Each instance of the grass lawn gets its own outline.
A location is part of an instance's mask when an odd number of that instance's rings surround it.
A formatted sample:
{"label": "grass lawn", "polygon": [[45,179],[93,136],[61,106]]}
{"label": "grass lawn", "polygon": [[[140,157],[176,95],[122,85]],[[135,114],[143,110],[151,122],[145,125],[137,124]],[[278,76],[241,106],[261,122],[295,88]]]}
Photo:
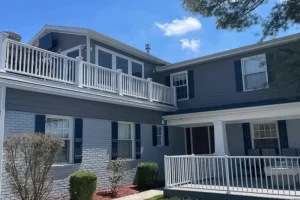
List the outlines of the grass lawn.
{"label": "grass lawn", "polygon": [[155,196],[149,199],[146,200],[170,200],[170,198],[164,198],[163,195],[157,195],[159,196]]}

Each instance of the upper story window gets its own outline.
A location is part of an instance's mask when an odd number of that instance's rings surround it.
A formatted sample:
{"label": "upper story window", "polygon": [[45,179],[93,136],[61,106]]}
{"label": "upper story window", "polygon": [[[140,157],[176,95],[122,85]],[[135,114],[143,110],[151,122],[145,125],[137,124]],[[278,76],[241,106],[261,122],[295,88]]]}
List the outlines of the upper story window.
{"label": "upper story window", "polygon": [[121,158],[130,159],[134,158],[134,137],[134,128],[133,123],[122,122],[118,122],[118,157]]}
{"label": "upper story window", "polygon": [[243,83],[243,87],[244,91],[248,91],[268,88],[268,74],[267,69],[266,58],[265,53],[261,55],[253,56],[245,58],[242,59],[242,67]]}
{"label": "upper story window", "polygon": [[272,122],[274,123],[265,123],[253,124],[253,144],[255,149],[271,149],[278,148],[279,146],[278,132],[277,129],[276,122]]}
{"label": "upper story window", "polygon": [[69,49],[65,50],[60,53],[63,55],[65,55],[69,57],[75,58],[79,56],[81,57],[82,55],[82,47],[83,49],[84,45],[79,45],[74,47],[73,47]]}
{"label": "upper story window", "polygon": [[96,48],[95,55],[95,64],[96,64],[100,66],[115,70],[118,69],[122,69],[123,73],[129,74],[137,77],[144,78],[144,63],[131,58],[112,51],[96,45],[95,50]]}
{"label": "upper story window", "polygon": [[185,100],[189,99],[188,79],[188,77],[187,71],[182,72],[174,73],[170,75],[171,85],[176,87],[177,100],[179,101],[181,100]]}
{"label": "upper story window", "polygon": [[72,158],[73,158],[72,154],[73,146],[73,119],[70,117],[57,116],[53,116],[49,115],[50,116],[46,116],[46,127],[45,125],[46,130],[46,134],[54,135],[64,140],[64,145],[62,149],[60,150],[57,162],[72,162]]}

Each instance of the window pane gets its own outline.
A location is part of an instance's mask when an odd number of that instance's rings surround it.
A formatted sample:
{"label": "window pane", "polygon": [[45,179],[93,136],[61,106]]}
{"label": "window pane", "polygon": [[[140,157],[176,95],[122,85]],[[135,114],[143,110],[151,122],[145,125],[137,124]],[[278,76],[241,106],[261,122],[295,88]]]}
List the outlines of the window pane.
{"label": "window pane", "polygon": [[247,75],[244,76],[245,82],[245,89],[247,90],[251,89],[255,89],[266,88],[267,86],[267,81],[265,72],[262,73]]}
{"label": "window pane", "polygon": [[142,72],[142,65],[134,62],[132,62],[132,75],[138,77],[142,78],[143,77]]}
{"label": "window pane", "polygon": [[46,123],[46,133],[49,134],[54,135],[61,138],[69,138],[69,132],[70,134],[69,125],[69,120],[67,119],[61,119],[51,118],[47,118]]}
{"label": "window pane", "polygon": [[59,151],[58,155],[57,162],[69,162],[69,145],[70,141],[68,140],[66,140],[65,139],[63,148]]}
{"label": "window pane", "polygon": [[187,86],[179,86],[181,87],[176,87],[176,92],[177,98],[178,100],[183,99],[189,98],[188,97],[188,95]]}
{"label": "window pane", "polygon": [[69,53],[65,54],[69,57],[75,58],[79,56],[79,50],[74,50],[76,51],[73,51]]}
{"label": "window pane", "polygon": [[117,69],[122,69],[122,72],[128,74],[128,60],[125,59],[117,56],[116,59],[116,63]]}
{"label": "window pane", "polygon": [[160,146],[162,145],[161,140],[161,135],[157,135],[157,145]]}
{"label": "window pane", "polygon": [[131,139],[131,125],[129,124],[125,124],[119,123],[118,126],[118,139]]}
{"label": "window pane", "polygon": [[253,59],[248,60],[244,61],[244,74],[250,74],[254,73],[265,72],[266,70],[265,63],[261,58],[257,58],[253,57]]}
{"label": "window pane", "polygon": [[132,141],[123,140],[119,140],[118,143],[118,157],[121,158],[132,158]]}
{"label": "window pane", "polygon": [[112,69],[112,55],[109,53],[99,50],[98,53],[98,65],[99,65],[106,68]]}

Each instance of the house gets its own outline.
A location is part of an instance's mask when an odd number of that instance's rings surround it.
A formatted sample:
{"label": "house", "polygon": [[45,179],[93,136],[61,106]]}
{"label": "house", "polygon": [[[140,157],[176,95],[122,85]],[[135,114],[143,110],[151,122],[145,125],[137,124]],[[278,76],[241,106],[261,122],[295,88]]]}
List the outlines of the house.
{"label": "house", "polygon": [[[269,82],[268,49],[285,47],[300,40],[300,34],[294,35],[173,64],[127,45],[90,29],[46,25],[27,45],[11,39],[4,33],[0,33],[0,83],[1,87],[0,104],[0,126],[1,140],[12,134],[30,132],[40,132],[57,135],[65,140],[65,145],[61,152],[59,160],[52,168],[54,187],[51,196],[63,198],[68,196],[68,176],[75,171],[84,170],[95,172],[98,177],[98,188],[105,188],[109,185],[106,166],[110,159],[123,158],[127,160],[127,172],[124,183],[134,183],[137,163],[144,161],[154,161],[159,163],[159,180],[166,180],[165,195],[188,195],[198,197],[204,194],[234,195],[231,198],[241,195],[274,197],[275,192],[281,196],[295,197],[300,194],[298,187],[299,166],[297,162],[298,157],[280,157],[285,152],[300,148],[300,111],[299,94],[295,83],[281,89]],[[1,199],[10,199],[15,198],[11,190],[8,177],[3,166],[5,158],[2,148],[0,154]],[[273,175],[277,182],[277,189],[273,184]],[[272,155],[274,149],[276,157],[267,157]],[[278,169],[289,169],[284,173]],[[261,155],[267,149],[269,154]],[[269,164],[275,162],[275,169]],[[278,182],[284,182],[280,189]],[[268,169],[272,174],[267,176]]]}

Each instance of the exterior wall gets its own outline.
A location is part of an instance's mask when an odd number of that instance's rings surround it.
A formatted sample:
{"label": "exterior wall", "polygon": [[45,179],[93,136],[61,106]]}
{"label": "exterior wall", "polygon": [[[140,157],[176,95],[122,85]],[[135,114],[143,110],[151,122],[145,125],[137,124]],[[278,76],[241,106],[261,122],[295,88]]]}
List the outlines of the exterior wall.
{"label": "exterior wall", "polygon": [[[253,102],[278,99],[288,99],[293,100],[293,97],[300,96],[300,91],[297,92],[297,84],[279,88],[271,84],[269,89],[265,89],[247,92],[237,92],[235,78],[234,61],[239,60],[245,57],[261,54],[267,51],[261,51],[259,52],[254,52],[241,55],[200,64],[169,71],[163,72],[156,74],[154,80],[163,83],[165,83],[166,76],[172,73],[187,70],[194,70],[194,84],[195,98],[188,100],[178,102],[179,112],[191,112],[198,109],[219,106],[223,107],[228,105]],[[268,66],[269,69],[272,66]],[[269,78],[270,80],[270,73]]]}
{"label": "exterior wall", "polygon": [[[76,35],[70,34],[58,33],[54,32],[53,35],[53,39],[57,41],[56,46],[56,50],[59,51],[57,50],[63,51],[71,48],[76,46],[85,44],[86,46],[86,36]],[[82,53],[83,60],[86,61],[87,54],[85,50],[83,50]]]}
{"label": "exterior wall", "polygon": [[95,46],[97,45],[115,52],[131,58],[139,61],[144,63],[144,78],[152,78],[153,76],[154,71],[156,67],[156,64],[150,62],[139,58],[135,56],[129,54],[119,50],[111,47],[107,45],[92,39],[91,40],[90,44],[92,49],[91,54],[90,61],[91,63],[95,63]]}
{"label": "exterior wall", "polygon": [[300,119],[295,119],[293,120],[287,120],[287,127],[288,137],[289,147],[292,148],[296,148],[300,149]]}
{"label": "exterior wall", "polygon": [[[74,172],[80,170],[95,172],[98,177],[97,189],[109,187],[108,177],[106,167],[111,157],[111,121],[109,120],[89,118],[83,118],[83,160],[81,164],[72,164],[61,166],[53,166],[52,171],[54,181],[53,185],[52,196],[59,198],[65,197],[67,199],[68,194],[69,176]],[[159,166],[159,171],[158,180],[164,180],[164,169],[163,165],[164,155],[180,155],[184,154],[184,138],[183,129],[171,127],[169,129],[169,146],[165,147],[156,147],[152,146],[152,124],[147,124],[143,123],[141,126],[141,143],[142,155],[140,160],[127,160],[127,171],[126,176],[123,181],[123,184],[131,184],[134,182],[136,173],[136,167],[139,162],[148,161],[158,162]],[[33,132],[34,130],[35,118],[35,113],[15,111],[6,110],[5,129],[5,136],[11,135],[16,133]],[[17,197],[13,195],[8,176],[3,168],[4,173],[3,175],[1,199],[17,199]]]}
{"label": "exterior wall", "polygon": [[119,121],[125,121],[141,123],[160,124],[162,123],[162,112],[155,111],[112,104],[78,99],[32,92],[25,91],[7,88],[6,101],[6,109],[13,111],[32,112],[36,113],[49,114],[70,116],[91,118],[112,120]]}

